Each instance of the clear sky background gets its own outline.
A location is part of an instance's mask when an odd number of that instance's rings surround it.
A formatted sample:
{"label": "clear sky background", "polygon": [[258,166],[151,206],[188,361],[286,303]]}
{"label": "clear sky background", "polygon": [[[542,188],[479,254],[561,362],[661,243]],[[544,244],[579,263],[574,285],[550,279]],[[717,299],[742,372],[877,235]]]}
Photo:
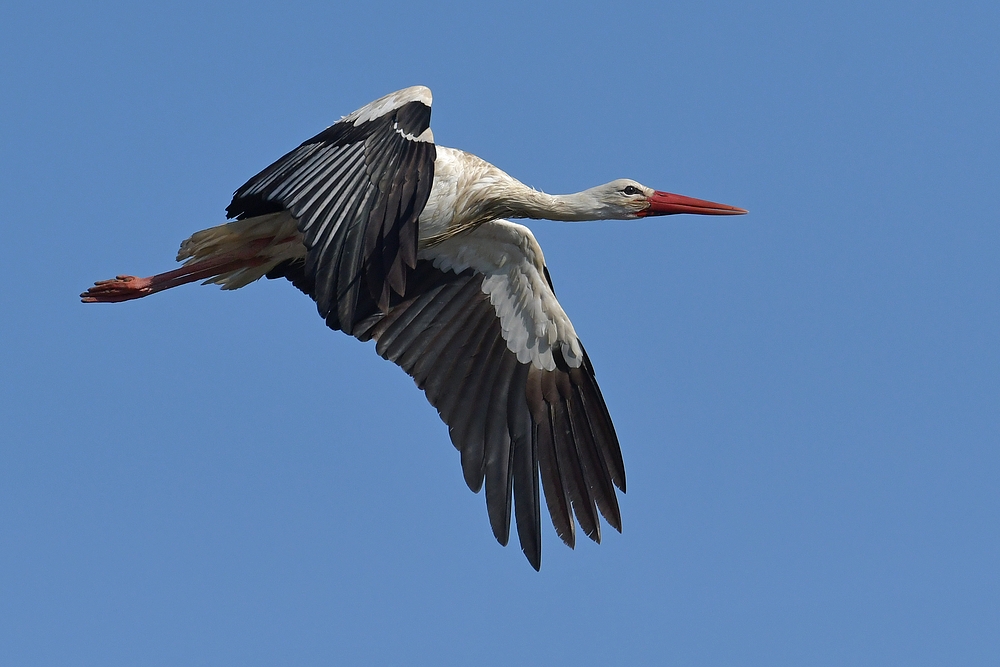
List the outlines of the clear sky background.
{"label": "clear sky background", "polygon": [[[627,665],[996,665],[1000,659],[1000,282],[997,198],[1000,179],[1000,6],[995,2],[707,2],[419,4],[292,2],[58,3],[35,1],[0,11],[0,230],[0,662],[11,665]],[[744,218],[677,217],[580,225],[533,221],[559,295],[591,355],[621,440],[630,490],[622,499],[624,532],[568,550],[545,522],[542,571],[535,574],[514,543],[504,550],[492,538],[482,497],[468,492],[444,425],[404,373],[353,339],[326,329],[309,300],[283,281],[264,281],[234,293],[192,285],[127,305],[81,305],[76,295],[96,279],[168,270],[179,242],[195,230],[221,223],[233,190],[274,159],[353,109],[397,88],[420,83],[433,89],[436,141],[474,152],[536,188],[567,193],[625,176],[662,189],[749,208]]]}

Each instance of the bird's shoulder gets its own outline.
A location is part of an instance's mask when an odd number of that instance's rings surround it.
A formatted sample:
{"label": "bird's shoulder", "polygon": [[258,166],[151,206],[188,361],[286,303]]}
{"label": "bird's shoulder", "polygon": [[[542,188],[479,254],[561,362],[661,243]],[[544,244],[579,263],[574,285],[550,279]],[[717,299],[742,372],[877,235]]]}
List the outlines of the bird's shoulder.
{"label": "bird's shoulder", "polygon": [[462,150],[436,145],[436,155],[434,165],[434,180],[430,196],[420,219],[420,239],[435,242],[460,230],[471,229],[486,221],[503,217],[508,212],[503,205],[503,196],[508,186],[516,186],[517,182],[511,176],[487,161],[471,153]]}

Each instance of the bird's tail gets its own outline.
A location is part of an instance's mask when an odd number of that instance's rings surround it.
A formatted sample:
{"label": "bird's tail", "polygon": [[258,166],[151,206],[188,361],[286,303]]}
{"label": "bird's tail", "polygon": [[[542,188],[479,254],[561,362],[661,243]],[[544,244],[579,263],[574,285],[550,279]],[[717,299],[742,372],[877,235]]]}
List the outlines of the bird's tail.
{"label": "bird's tail", "polygon": [[306,253],[295,220],[288,212],[279,212],[232,222],[197,232],[183,242],[176,259],[185,263],[180,269],[144,278],[120,275],[114,279],[99,281],[80,296],[84,302],[119,302],[143,297],[153,293],[198,280],[218,284],[224,289],[238,289],[260,278],[277,265],[287,260],[303,257]]}

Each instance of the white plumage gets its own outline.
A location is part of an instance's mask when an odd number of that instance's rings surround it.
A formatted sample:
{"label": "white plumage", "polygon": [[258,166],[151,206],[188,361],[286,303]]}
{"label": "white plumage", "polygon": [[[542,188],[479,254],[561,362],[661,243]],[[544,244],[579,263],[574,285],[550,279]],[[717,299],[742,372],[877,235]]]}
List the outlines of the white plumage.
{"label": "white plumage", "polygon": [[574,329],[544,277],[544,259],[541,248],[527,227],[500,219],[483,223],[466,232],[449,238],[420,252],[419,256],[431,260],[436,268],[460,273],[468,268],[483,276],[482,291],[489,296],[498,318],[508,347],[521,363],[531,363],[541,370],[555,370],[552,348],[558,346],[570,367],[578,368],[582,362],[582,351]]}
{"label": "white plumage", "polygon": [[571,548],[575,543],[575,517],[588,537],[600,541],[599,513],[620,532],[621,520],[614,486],[625,492],[625,474],[619,444],[585,350],[552,289],[541,248],[529,230],[504,218],[543,218],[566,221],[637,218],[675,213],[726,215],[745,213],[743,209],[653,190],[626,178],[570,195],[551,195],[531,189],[474,154],[434,145],[430,125],[431,92],[418,86],[392,93],[353,112],[273,163],[237,190],[227,212],[234,221],[196,233],[182,243],[177,259],[186,263],[179,269],[147,278],[124,276],[99,282],[82,295],[84,302],[123,302],[199,279],[234,290],[262,277],[285,278],[311,297],[328,325],[365,341],[375,339],[377,352],[409,373],[447,424],[469,488],[477,492],[485,483],[488,514],[496,539],[506,545],[513,509],[522,549],[534,568],[540,567],[540,498],[542,490],[557,533]]}

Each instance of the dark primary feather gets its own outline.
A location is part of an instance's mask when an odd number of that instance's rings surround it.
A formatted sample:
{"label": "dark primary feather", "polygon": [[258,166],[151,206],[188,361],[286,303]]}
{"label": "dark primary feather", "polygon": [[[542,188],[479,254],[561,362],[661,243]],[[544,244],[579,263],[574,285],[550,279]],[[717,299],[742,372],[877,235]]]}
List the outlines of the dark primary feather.
{"label": "dark primary feather", "polygon": [[431,192],[435,151],[433,143],[412,140],[430,126],[430,107],[418,101],[411,101],[390,112],[356,126],[350,121],[339,121],[270,165],[237,190],[226,214],[240,219],[286,209],[296,217],[307,248],[306,269],[312,280],[310,291],[329,326],[352,334],[355,325],[371,311],[373,303],[385,311],[393,295],[405,294],[407,280],[417,263],[417,220]]}
{"label": "dark primary feather", "polygon": [[[376,351],[408,372],[440,414],[461,457],[463,473],[469,488],[477,492],[485,483],[488,514],[495,537],[502,544],[507,544],[512,508],[522,549],[534,569],[540,568],[541,542],[539,479],[556,532],[568,546],[575,546],[574,514],[585,534],[599,542],[599,511],[616,531],[622,528],[614,486],[625,491],[625,479],[619,443],[585,351],[581,368],[570,368],[556,348],[557,369],[549,372],[520,362],[507,346],[494,308],[481,288],[484,276],[468,271],[459,274],[437,270],[429,261],[418,261],[402,294],[391,293],[388,308],[381,308],[372,300],[357,314],[353,334],[362,341],[376,340]],[[269,278],[285,277],[306,294],[314,296],[316,285],[306,261],[288,261],[267,274]]]}

